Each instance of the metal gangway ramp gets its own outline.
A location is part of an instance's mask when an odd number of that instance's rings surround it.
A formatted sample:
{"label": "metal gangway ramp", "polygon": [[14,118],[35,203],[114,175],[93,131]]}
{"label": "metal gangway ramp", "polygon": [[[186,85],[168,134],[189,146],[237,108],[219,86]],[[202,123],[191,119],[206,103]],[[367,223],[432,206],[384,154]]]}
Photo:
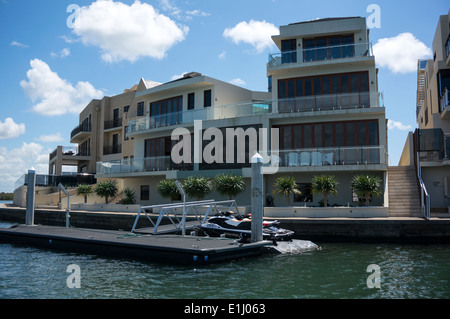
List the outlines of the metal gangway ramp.
{"label": "metal gangway ramp", "polygon": [[[202,201],[197,201],[177,203],[146,206],[142,206],[138,212],[131,231],[133,233],[157,235],[175,233],[181,232],[184,236],[186,230],[193,230],[196,226],[200,225],[206,221],[208,217],[225,210],[230,211],[234,209],[235,214],[240,214],[237,206],[235,200],[216,201],[214,200],[204,200]],[[152,227],[136,228],[141,215],[145,215],[152,225]],[[156,222],[151,218],[150,213],[154,215],[158,215]],[[169,223],[161,224],[164,220],[165,223],[168,219]],[[185,220],[189,217],[189,221]]]}

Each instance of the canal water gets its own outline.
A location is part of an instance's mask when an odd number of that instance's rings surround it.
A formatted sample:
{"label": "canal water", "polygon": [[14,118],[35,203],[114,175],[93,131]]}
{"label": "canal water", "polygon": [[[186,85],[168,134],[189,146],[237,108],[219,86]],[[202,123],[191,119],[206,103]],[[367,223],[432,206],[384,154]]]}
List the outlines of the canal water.
{"label": "canal water", "polygon": [[[167,265],[117,258],[106,258],[99,255],[67,253],[0,243],[0,299],[99,298],[142,298],[203,299],[207,298],[228,299],[302,298],[355,299],[410,299],[425,298],[450,299],[450,245],[438,244],[424,245],[335,243],[318,243],[320,250],[294,255],[265,255],[254,258],[200,267]],[[0,227],[8,227],[8,223],[0,222]],[[74,283],[79,283],[79,288],[74,287]]]}

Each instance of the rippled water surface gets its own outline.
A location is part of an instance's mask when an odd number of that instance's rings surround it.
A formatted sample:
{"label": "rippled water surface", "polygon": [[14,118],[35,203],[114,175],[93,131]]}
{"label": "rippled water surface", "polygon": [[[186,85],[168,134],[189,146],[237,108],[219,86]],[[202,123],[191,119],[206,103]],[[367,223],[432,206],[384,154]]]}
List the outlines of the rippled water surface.
{"label": "rippled water surface", "polygon": [[[120,258],[114,259],[94,255],[67,253],[0,243],[0,298],[186,298],[323,298],[450,298],[450,245],[420,245],[329,243],[316,243],[320,245],[319,250],[297,255],[265,255],[260,257],[200,267],[178,266],[144,262]],[[67,288],[67,278],[72,274],[67,271],[67,267],[72,264],[80,266],[81,288]],[[367,272],[367,267],[372,264],[378,265],[380,270],[380,288],[367,288],[367,278],[373,273]],[[7,227],[6,223],[0,223],[0,227]]]}

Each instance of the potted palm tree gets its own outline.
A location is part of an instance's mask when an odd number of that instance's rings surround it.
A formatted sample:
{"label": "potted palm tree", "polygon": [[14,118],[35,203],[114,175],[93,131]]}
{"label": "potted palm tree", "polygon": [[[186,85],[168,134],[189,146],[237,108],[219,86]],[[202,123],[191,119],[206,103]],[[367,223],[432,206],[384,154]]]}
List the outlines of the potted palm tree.
{"label": "potted palm tree", "polygon": [[118,192],[117,183],[115,180],[107,180],[98,183],[95,189],[95,193],[99,196],[103,198],[104,196],[105,200],[105,203],[108,204],[108,199],[117,195]]}
{"label": "potted palm tree", "polygon": [[378,197],[382,194],[381,178],[374,176],[360,175],[356,175],[352,181],[352,185],[354,190],[357,195],[365,198],[365,205],[369,207],[369,201],[371,196],[374,195]]}
{"label": "potted palm tree", "polygon": [[77,195],[85,196],[84,197],[84,203],[87,203],[87,197],[93,193],[93,190],[92,185],[90,185],[82,184],[77,187]]}
{"label": "potted palm tree", "polygon": [[311,191],[312,189],[313,194],[323,194],[324,207],[327,207],[328,203],[328,195],[337,195],[337,187],[338,183],[334,176],[328,175],[321,175],[319,176],[314,176],[312,180],[312,186]]}
{"label": "potted palm tree", "polygon": [[245,183],[242,176],[240,176],[233,174],[228,175],[226,174],[219,174],[214,180],[216,190],[223,195],[228,196],[229,201],[238,194],[244,191],[245,187]]}
{"label": "potted palm tree", "polygon": [[179,200],[181,195],[179,192],[174,180],[162,180],[158,183],[157,188],[157,190],[160,195],[165,198],[169,198],[171,203],[175,200]]}
{"label": "potted palm tree", "polygon": [[292,194],[296,194],[301,195],[301,194],[300,190],[299,190],[294,178],[289,176],[285,176],[277,178],[274,184],[275,190],[272,192],[281,196],[285,196],[287,206],[290,206],[290,195]]}
{"label": "potted palm tree", "polygon": [[185,192],[188,196],[194,198],[198,201],[202,199],[212,191],[212,183],[210,179],[203,177],[190,176],[182,182],[182,185]]}

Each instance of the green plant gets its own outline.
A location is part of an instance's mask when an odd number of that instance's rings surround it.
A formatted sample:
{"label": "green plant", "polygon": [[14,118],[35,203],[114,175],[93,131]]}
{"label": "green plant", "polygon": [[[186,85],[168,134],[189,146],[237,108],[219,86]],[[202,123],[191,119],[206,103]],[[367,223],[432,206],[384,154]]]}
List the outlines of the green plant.
{"label": "green plant", "polygon": [[193,176],[186,178],[182,183],[182,185],[184,189],[186,194],[190,197],[196,198],[197,202],[198,201],[203,198],[211,192],[213,188],[211,180],[207,178],[203,177],[198,177]]}
{"label": "green plant", "polygon": [[289,176],[284,176],[286,177],[281,177],[277,178],[274,184],[275,190],[272,192],[281,196],[285,196],[287,206],[290,206],[290,200],[289,198],[291,194],[295,194],[300,195],[302,194],[300,190],[299,190],[294,178]]}
{"label": "green plant", "polygon": [[171,203],[175,200],[181,199],[180,198],[181,194],[179,192],[174,180],[162,180],[158,183],[157,188],[157,190],[160,195],[165,198],[169,198]]}
{"label": "green plant", "polygon": [[337,187],[338,183],[334,176],[328,175],[321,175],[319,176],[314,176],[312,180],[312,186],[311,191],[312,189],[313,194],[323,194],[323,197],[324,207],[328,207],[328,195],[337,195]]}
{"label": "green plant", "polygon": [[82,184],[77,187],[77,195],[81,195],[84,196],[84,202],[87,203],[87,197],[93,193],[93,190],[92,185],[90,185]]}
{"label": "green plant", "polygon": [[135,204],[136,200],[135,191],[132,189],[128,187],[126,187],[125,189],[124,187],[123,194],[124,196],[120,202],[122,204],[126,205],[130,205]]}
{"label": "green plant", "polygon": [[244,191],[245,187],[245,183],[243,178],[244,177],[232,174],[230,175],[224,174],[219,174],[214,180],[216,190],[223,195],[227,195],[230,201],[233,197],[240,193]]}
{"label": "green plant", "polygon": [[378,197],[382,195],[382,181],[380,177],[374,176],[358,175],[353,178],[352,182],[352,186],[354,190],[357,195],[365,198],[365,205],[369,207],[369,201],[371,196],[374,195]]}
{"label": "green plant", "polygon": [[117,183],[115,180],[107,180],[98,183],[95,189],[95,193],[99,196],[103,198],[104,196],[105,200],[105,203],[108,204],[108,199],[117,195],[118,192]]}

